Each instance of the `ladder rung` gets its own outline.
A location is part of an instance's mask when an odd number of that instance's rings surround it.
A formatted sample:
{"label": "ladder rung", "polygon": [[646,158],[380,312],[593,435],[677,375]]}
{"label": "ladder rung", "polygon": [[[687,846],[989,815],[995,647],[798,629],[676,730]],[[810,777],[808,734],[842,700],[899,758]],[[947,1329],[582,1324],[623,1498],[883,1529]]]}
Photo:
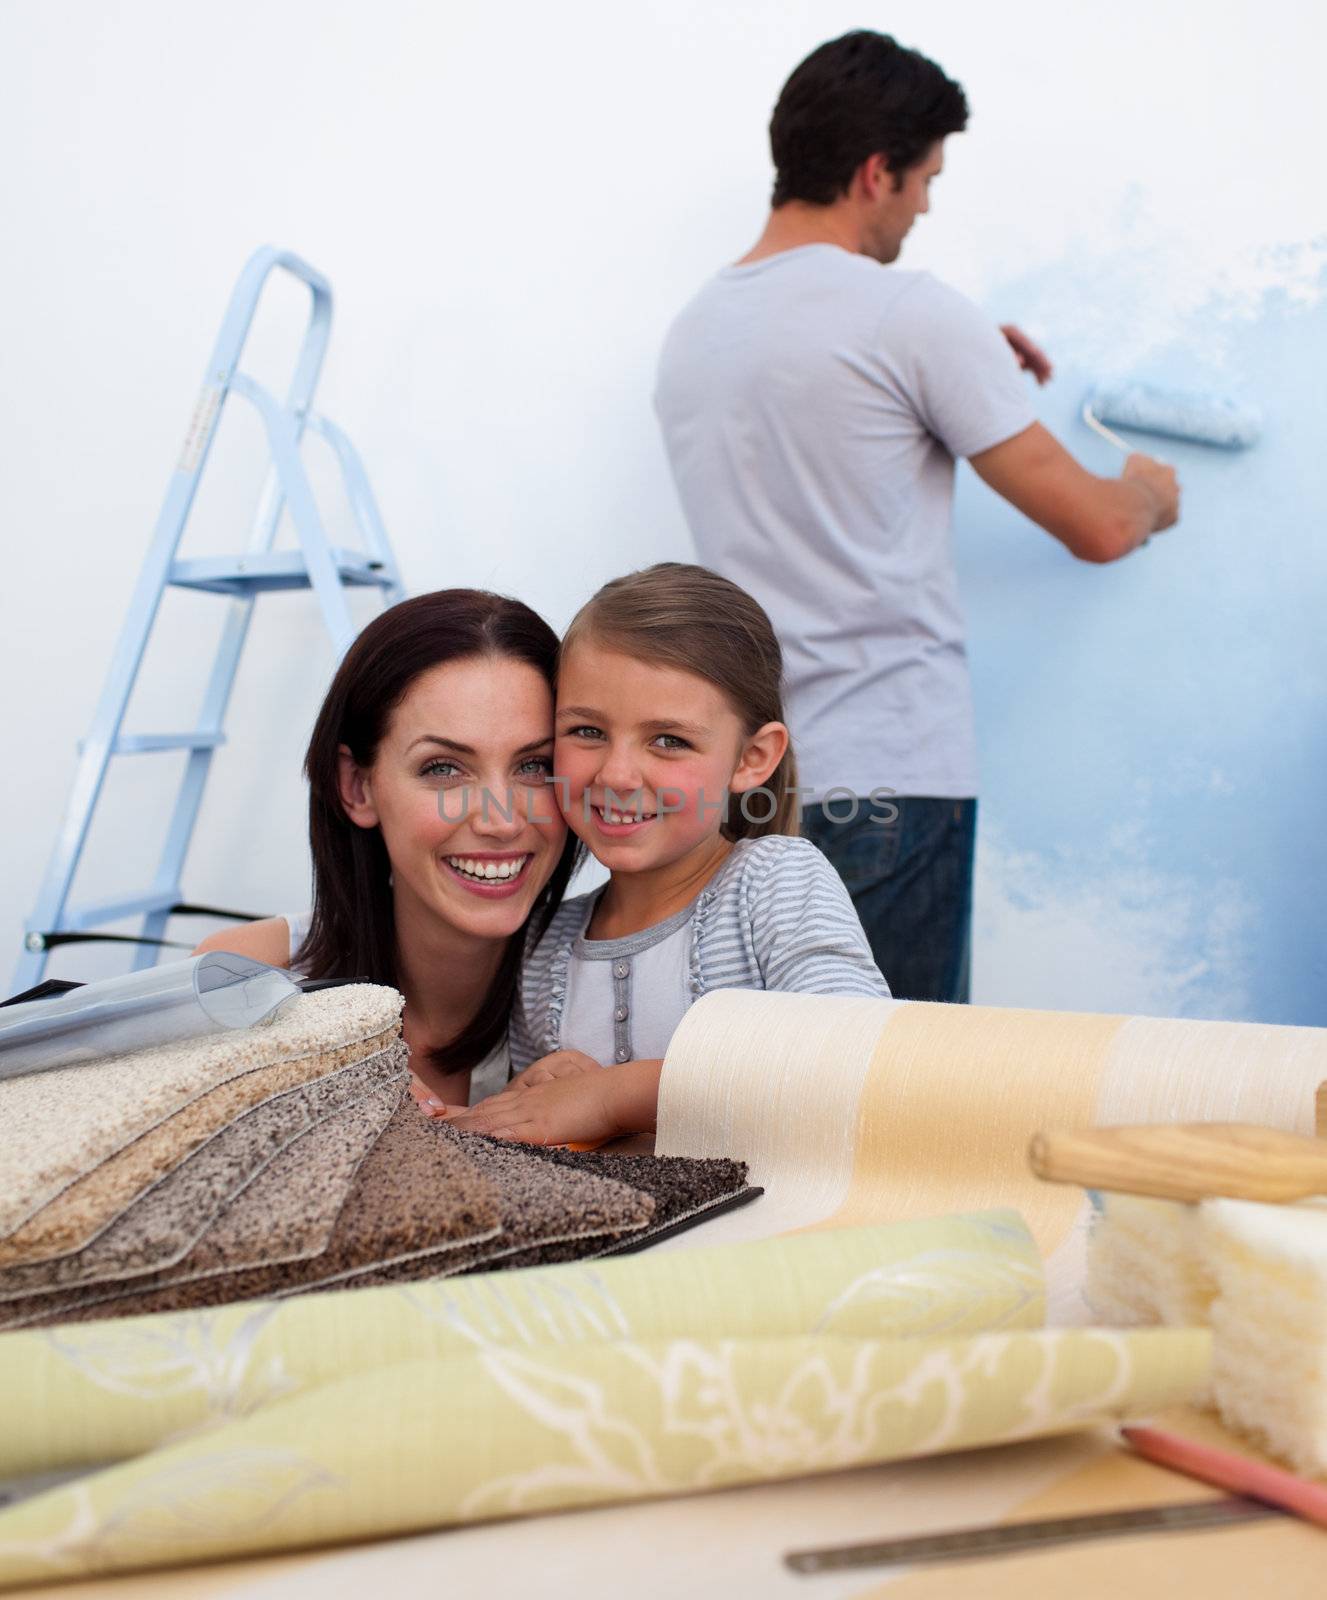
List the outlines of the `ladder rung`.
{"label": "ladder rung", "polygon": [[131,917],[170,908],[182,898],[177,887],[163,892],[151,892],[68,908],[61,919],[61,932],[81,932]]}
{"label": "ladder rung", "polygon": [[163,734],[121,734],[113,748],[114,754],[127,754],[186,749],[203,749],[216,748],[225,742],[225,733],[218,730],[199,730],[190,732]]}
{"label": "ladder rung", "polygon": [[[176,560],[171,567],[169,580],[173,585],[234,596],[242,596],[267,591],[309,588],[310,582],[305,556],[301,550],[285,550],[230,556]],[[341,581],[347,585],[387,587],[394,581],[381,564],[364,553],[338,546],[330,551]]]}

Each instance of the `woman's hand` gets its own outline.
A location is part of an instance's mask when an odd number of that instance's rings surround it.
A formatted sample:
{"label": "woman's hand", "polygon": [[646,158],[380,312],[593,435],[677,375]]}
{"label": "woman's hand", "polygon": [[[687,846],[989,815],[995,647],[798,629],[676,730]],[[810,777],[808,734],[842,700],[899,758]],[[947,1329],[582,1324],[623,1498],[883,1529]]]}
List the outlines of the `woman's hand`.
{"label": "woman's hand", "polygon": [[449,1105],[418,1077],[412,1073],[410,1077],[409,1092],[419,1109],[426,1117],[446,1117],[465,1110],[465,1106]]}
{"label": "woman's hand", "polygon": [[447,1115],[448,1125],[462,1131],[535,1144],[593,1143],[654,1128],[661,1060],[642,1060],[589,1071],[582,1069],[533,1084],[514,1081],[506,1089],[471,1108]]}

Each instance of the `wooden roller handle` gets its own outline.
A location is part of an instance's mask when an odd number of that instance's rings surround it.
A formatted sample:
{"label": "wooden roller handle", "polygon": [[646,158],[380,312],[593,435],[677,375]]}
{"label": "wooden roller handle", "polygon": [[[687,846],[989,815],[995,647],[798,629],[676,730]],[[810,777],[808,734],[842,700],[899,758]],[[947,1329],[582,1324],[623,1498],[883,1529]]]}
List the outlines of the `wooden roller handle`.
{"label": "wooden roller handle", "polygon": [[1029,1162],[1039,1178],[1100,1189],[1192,1202],[1216,1195],[1281,1203],[1327,1192],[1327,1147],[1317,1139],[1252,1125],[1212,1123],[1111,1127],[1036,1134],[1030,1143]]}

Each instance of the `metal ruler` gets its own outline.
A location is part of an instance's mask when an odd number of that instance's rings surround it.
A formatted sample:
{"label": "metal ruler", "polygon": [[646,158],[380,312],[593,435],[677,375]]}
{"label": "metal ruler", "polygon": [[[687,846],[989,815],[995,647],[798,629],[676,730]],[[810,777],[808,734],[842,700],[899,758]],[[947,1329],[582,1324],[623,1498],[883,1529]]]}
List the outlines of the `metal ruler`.
{"label": "metal ruler", "polygon": [[1233,1497],[1014,1523],[1005,1523],[854,1545],[796,1551],[784,1556],[785,1564],[797,1573],[810,1574],[855,1567],[906,1566],[1034,1551],[1088,1540],[1158,1532],[1180,1532],[1237,1525],[1283,1514],[1274,1506],[1252,1499]]}

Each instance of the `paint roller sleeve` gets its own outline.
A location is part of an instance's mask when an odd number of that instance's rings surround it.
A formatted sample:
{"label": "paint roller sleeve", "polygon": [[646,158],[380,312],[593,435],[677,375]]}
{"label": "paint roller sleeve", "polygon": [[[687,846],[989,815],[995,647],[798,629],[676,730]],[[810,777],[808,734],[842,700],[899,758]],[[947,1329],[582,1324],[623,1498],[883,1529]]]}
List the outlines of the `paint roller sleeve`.
{"label": "paint roller sleeve", "polygon": [[1231,398],[1172,390],[1136,381],[1099,385],[1090,393],[1084,407],[1084,419],[1091,425],[1103,424],[1231,449],[1246,448],[1256,443],[1261,433],[1261,418],[1256,409]]}

